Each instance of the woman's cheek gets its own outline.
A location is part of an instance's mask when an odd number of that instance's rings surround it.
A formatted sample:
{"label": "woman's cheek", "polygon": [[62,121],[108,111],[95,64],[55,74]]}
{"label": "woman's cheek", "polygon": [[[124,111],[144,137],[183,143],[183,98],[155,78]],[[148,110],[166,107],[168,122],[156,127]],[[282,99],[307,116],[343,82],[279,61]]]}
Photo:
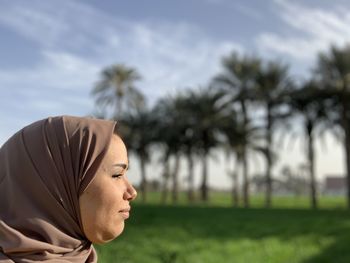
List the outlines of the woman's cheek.
{"label": "woman's cheek", "polygon": [[102,233],[99,235],[102,236],[103,243],[109,242],[116,238],[117,237],[123,232],[125,224],[123,219],[118,217],[118,215],[116,216],[109,216],[108,219],[109,222],[105,222],[103,225],[102,229],[100,229]]}

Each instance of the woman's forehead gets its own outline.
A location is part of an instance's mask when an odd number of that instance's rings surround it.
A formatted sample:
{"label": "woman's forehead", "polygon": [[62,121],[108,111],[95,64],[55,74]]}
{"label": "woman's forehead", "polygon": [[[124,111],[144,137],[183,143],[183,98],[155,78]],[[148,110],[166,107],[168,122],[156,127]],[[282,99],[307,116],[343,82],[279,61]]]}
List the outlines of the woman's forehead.
{"label": "woman's forehead", "polygon": [[128,165],[128,160],[127,151],[125,145],[119,136],[115,135],[113,135],[108,150],[106,154],[106,161],[108,161],[111,165],[118,164],[123,164]]}

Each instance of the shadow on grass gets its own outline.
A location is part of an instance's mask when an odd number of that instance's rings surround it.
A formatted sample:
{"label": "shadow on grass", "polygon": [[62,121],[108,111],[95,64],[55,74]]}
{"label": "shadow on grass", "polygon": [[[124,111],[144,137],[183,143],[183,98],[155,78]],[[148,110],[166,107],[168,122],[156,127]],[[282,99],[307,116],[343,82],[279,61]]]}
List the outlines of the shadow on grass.
{"label": "shadow on grass", "polygon": [[[139,205],[134,205],[132,217],[129,222],[132,232],[137,233],[146,233],[148,228],[151,234],[153,229],[157,229],[165,235],[165,239],[178,238],[178,235],[170,229],[176,229],[177,233],[182,231],[186,233],[186,236],[194,239],[215,239],[222,243],[228,240],[237,240],[248,239],[257,241],[272,237],[287,243],[296,238],[307,237],[309,241],[317,243],[321,239],[327,239],[331,240],[329,244],[323,245],[320,251],[304,260],[303,263],[320,262],[350,262],[350,252],[348,245],[350,242],[350,213],[346,211],[336,210],[313,210],[279,209],[251,209],[204,207],[169,206],[151,205]],[[176,262],[177,249],[162,253],[163,260],[160,262]]]}
{"label": "shadow on grass", "polygon": [[303,261],[303,263],[316,263],[314,262],[323,263],[335,262],[340,263],[346,263],[350,262],[350,255],[349,246],[350,242],[349,229],[347,228],[344,233],[343,233],[337,237],[335,242],[326,248],[320,253],[309,258]]}

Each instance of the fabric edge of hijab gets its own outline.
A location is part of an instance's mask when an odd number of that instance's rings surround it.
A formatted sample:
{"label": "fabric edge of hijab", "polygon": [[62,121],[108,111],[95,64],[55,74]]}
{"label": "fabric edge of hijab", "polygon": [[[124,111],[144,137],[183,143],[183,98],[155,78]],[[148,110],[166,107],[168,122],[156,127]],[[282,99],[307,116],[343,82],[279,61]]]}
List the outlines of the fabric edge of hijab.
{"label": "fabric edge of hijab", "polygon": [[[77,118],[82,118],[95,120],[104,122],[109,123],[111,124],[111,128],[106,145],[105,149],[101,152],[95,160],[93,166],[92,166],[88,169],[86,177],[83,178],[80,188],[78,191],[78,198],[81,196],[91,183],[94,179],[96,172],[99,168],[103,159],[105,156],[107,152],[113,136],[115,134],[117,135],[115,131],[117,126],[117,122],[118,121],[95,118],[87,117],[79,117]],[[64,120],[71,117],[76,118],[75,116],[65,115],[62,116],[64,130],[65,128],[65,132],[67,132],[66,125],[67,125],[65,121]]]}
{"label": "fabric edge of hijab", "polygon": [[[109,123],[107,128],[104,128],[103,136],[106,136],[102,149],[99,153],[96,158],[92,158],[91,165],[86,171],[86,173],[75,192],[77,194],[78,202],[81,195],[88,187],[95,177],[96,172],[100,166],[101,163],[108,149],[112,139],[113,134],[116,134],[115,130],[117,125],[116,121],[109,120],[97,119],[89,117],[79,117],[67,115],[58,116],[48,117],[44,119],[34,122],[24,127],[8,139],[9,142],[13,136],[19,132],[21,132],[27,127],[37,123],[43,127],[48,128],[49,119],[58,118],[55,120],[62,119],[57,124],[61,123],[60,127],[63,127],[63,132],[61,128],[58,129],[65,134],[59,134],[66,137],[63,139],[69,141],[69,137],[70,135],[67,130],[67,124],[65,120],[72,118],[78,118],[74,120],[78,123],[82,121],[86,126],[89,120],[93,121],[100,122],[96,127],[92,129],[92,133],[96,136],[98,136],[98,128],[104,126],[100,123],[104,122]],[[88,262],[96,262],[97,258],[96,252],[93,246],[90,241],[90,243]],[[6,257],[7,255],[4,251],[0,245],[0,262],[4,262],[2,255]],[[0,171],[5,175],[0,181],[0,187],[6,175],[4,171],[2,171],[0,166]],[[5,259],[5,262],[13,262],[9,256],[9,260]],[[80,215],[80,211],[78,211],[78,220],[81,220]],[[61,259],[57,258],[58,261],[64,261],[64,255]],[[52,262],[52,259],[45,258],[47,259],[42,258]],[[5,145],[7,141],[1,146],[1,148]],[[55,132],[58,127],[54,127]],[[80,224],[82,222],[76,222]],[[30,260],[25,262],[31,262]],[[90,136],[92,135],[88,134]]]}

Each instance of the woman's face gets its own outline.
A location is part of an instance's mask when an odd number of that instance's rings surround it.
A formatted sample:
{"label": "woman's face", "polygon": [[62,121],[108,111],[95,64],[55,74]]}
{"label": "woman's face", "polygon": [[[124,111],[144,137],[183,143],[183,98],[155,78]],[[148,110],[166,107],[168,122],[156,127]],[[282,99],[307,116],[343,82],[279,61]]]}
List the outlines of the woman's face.
{"label": "woman's face", "polygon": [[80,197],[79,202],[83,229],[86,236],[92,243],[102,244],[112,240],[122,233],[124,226],[124,220],[126,220],[129,214],[128,212],[121,212],[121,210],[130,210],[129,202],[135,199],[137,194],[136,191],[129,182],[125,174],[128,166],[127,150],[122,140],[117,135],[113,135],[111,142],[105,157],[101,164],[94,179]]}

